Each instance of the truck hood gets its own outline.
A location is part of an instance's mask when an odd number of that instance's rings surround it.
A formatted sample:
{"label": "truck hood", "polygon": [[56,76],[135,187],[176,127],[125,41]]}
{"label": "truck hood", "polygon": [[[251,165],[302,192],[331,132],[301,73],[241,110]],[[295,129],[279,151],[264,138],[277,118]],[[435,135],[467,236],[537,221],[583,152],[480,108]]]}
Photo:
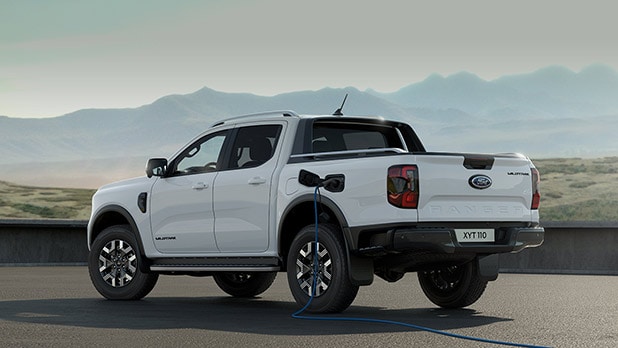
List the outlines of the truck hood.
{"label": "truck hood", "polygon": [[131,187],[137,186],[142,187],[146,183],[150,182],[151,185],[153,181],[144,176],[140,177],[137,177],[123,180],[107,184],[100,187],[97,192],[103,191],[114,190],[120,188],[127,189]]}

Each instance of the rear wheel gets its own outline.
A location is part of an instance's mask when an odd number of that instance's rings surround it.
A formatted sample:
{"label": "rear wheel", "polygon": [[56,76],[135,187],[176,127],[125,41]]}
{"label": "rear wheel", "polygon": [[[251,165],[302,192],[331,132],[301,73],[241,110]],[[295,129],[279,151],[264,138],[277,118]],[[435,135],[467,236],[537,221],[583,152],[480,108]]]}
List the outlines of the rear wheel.
{"label": "rear wheel", "polygon": [[235,297],[241,297],[245,298],[257,296],[265,291],[271,286],[275,279],[277,274],[276,272],[224,272],[220,273],[215,273],[213,277],[219,288],[228,294]]}
{"label": "rear wheel", "polygon": [[144,261],[140,253],[136,239],[129,226],[125,225],[118,225],[106,228],[98,235],[92,244],[88,259],[88,265],[91,281],[99,293],[106,298],[113,300],[138,300],[147,295],[154,287],[158,279],[158,273],[145,273],[140,270],[140,264]]}
{"label": "rear wheel", "polygon": [[447,267],[428,271],[422,271],[418,272],[418,276],[419,282],[423,291],[429,300],[440,307],[449,308],[460,308],[468,306],[476,302],[482,295],[486,287],[488,281],[481,278],[478,271],[478,266],[476,262],[469,262],[463,265]]}
{"label": "rear wheel", "polygon": [[[341,312],[350,306],[357,294],[359,287],[351,283],[347,266],[347,262],[342,235],[335,226],[327,224],[319,224],[319,242],[317,248],[318,253],[316,259],[315,225],[310,225],[303,228],[294,239],[291,245],[287,259],[287,273],[289,287],[296,302],[303,307],[312,299],[307,311],[326,313]],[[314,272],[317,261],[317,276]]]}

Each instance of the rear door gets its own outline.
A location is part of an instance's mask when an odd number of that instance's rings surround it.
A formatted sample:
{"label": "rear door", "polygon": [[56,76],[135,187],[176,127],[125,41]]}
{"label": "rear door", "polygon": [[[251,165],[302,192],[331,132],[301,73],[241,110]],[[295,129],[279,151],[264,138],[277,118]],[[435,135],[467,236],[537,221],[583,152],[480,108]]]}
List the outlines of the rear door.
{"label": "rear door", "polygon": [[277,161],[280,150],[279,141],[283,136],[285,128],[285,122],[272,123],[264,124],[255,124],[247,126],[237,127],[234,131],[234,140],[227,154],[226,170],[220,171],[215,180],[214,188],[215,236],[219,250],[223,252],[239,252],[244,253],[265,251],[269,246],[269,233],[271,210],[271,202],[275,193],[272,189],[274,172],[277,167]]}

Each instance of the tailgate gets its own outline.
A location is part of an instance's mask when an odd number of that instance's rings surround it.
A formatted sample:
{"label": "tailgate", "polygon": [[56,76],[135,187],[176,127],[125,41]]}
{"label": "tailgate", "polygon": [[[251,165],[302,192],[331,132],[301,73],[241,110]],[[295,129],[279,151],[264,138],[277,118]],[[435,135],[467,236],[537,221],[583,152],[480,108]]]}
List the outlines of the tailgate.
{"label": "tailgate", "polygon": [[532,186],[531,163],[526,157],[516,154],[493,155],[428,153],[417,155],[420,194],[418,208],[418,222],[447,221],[531,221]]}

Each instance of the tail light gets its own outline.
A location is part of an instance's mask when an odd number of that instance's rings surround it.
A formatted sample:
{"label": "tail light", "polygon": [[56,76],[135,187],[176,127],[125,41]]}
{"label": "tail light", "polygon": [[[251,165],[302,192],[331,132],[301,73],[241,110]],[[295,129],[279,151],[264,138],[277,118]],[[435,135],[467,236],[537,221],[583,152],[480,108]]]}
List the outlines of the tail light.
{"label": "tail light", "polygon": [[399,165],[397,166],[393,166],[388,169],[387,188],[388,202],[392,205],[401,208],[416,209],[418,205],[419,194],[418,179],[418,169],[416,165]]}
{"label": "tail light", "polygon": [[531,209],[534,210],[538,209],[540,204],[540,176],[539,171],[535,168],[531,168],[532,180],[532,190],[533,194],[532,199]]}

